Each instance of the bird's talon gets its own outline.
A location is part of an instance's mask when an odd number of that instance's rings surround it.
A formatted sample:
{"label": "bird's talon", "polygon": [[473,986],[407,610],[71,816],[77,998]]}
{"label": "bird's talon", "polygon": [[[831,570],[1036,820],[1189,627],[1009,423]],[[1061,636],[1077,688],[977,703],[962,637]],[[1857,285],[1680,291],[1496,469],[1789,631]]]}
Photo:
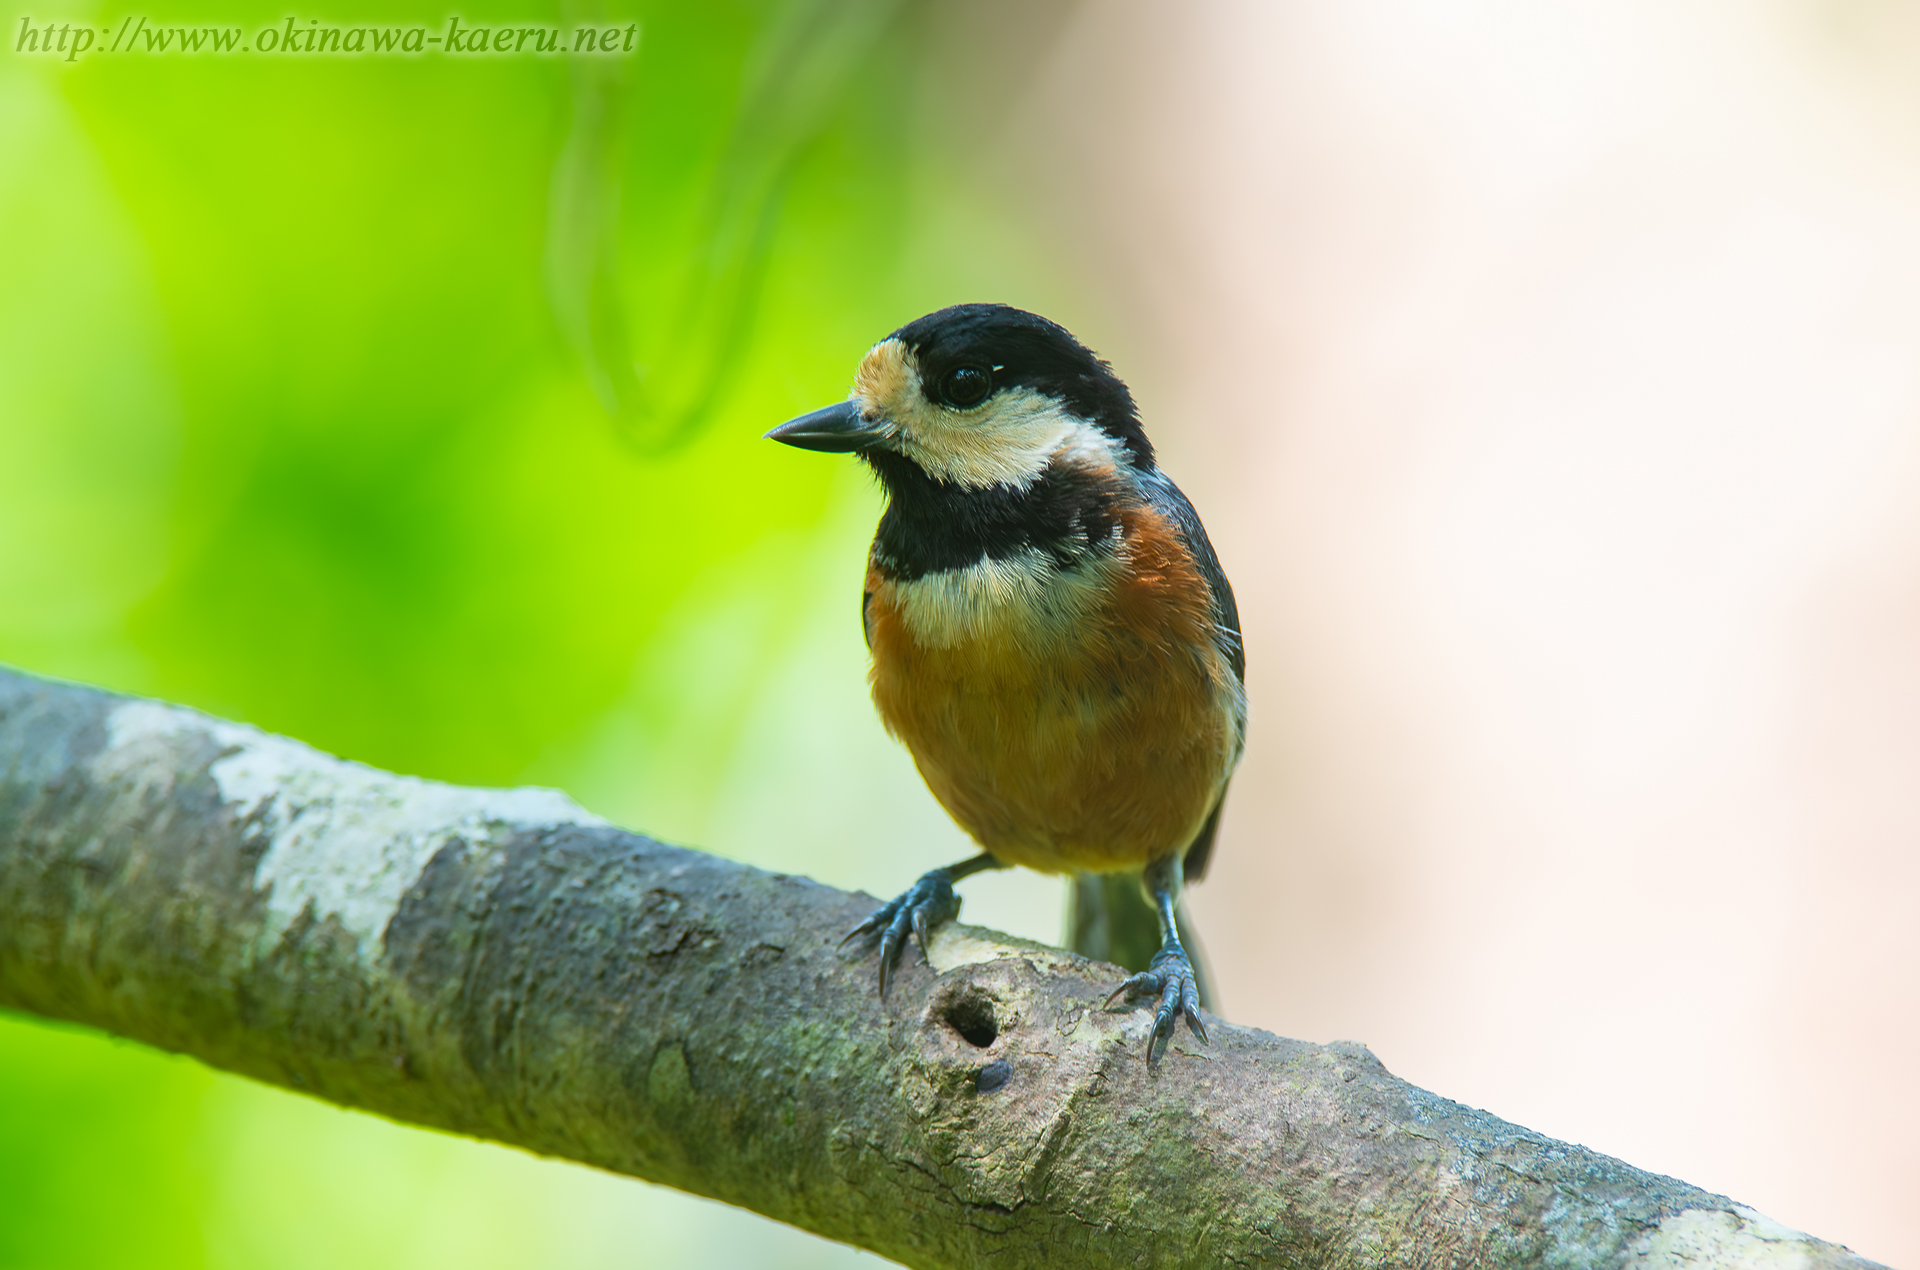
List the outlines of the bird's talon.
{"label": "bird's talon", "polygon": [[[1103,1009],[1111,1010],[1115,1001],[1125,997],[1130,1002],[1134,997],[1159,994],[1162,988],[1160,977],[1151,971],[1142,971],[1131,976],[1120,984],[1106,1000]],[[1130,1003],[1126,1008],[1132,1008]]]}
{"label": "bird's talon", "polygon": [[1190,959],[1176,940],[1170,939],[1151,960],[1149,969],[1130,976],[1107,999],[1107,1008],[1124,996],[1130,1003],[1143,998],[1153,1001],[1155,1008],[1153,1028],[1148,1041],[1147,1064],[1153,1067],[1170,1044],[1177,1021],[1184,1016],[1190,1030],[1204,1043],[1209,1043],[1205,1028],[1198,1016],[1199,1004],[1197,981]]}
{"label": "bird's talon", "polygon": [[947,869],[936,869],[924,875],[904,893],[880,907],[841,941],[841,948],[858,936],[871,938],[878,932],[880,937],[879,992],[884,1001],[910,932],[925,958],[932,927],[957,915],[960,905]]}

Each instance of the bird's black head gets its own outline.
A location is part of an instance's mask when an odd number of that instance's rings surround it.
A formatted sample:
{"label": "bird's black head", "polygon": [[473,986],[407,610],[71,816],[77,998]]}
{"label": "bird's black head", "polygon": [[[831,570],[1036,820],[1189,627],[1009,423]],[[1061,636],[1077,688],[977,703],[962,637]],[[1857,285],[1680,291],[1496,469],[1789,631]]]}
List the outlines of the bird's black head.
{"label": "bird's black head", "polygon": [[1003,305],[966,303],[916,319],[873,347],[860,364],[850,401],[795,420],[767,435],[803,448],[863,452],[885,476],[890,465],[903,457],[935,480],[970,488],[1029,484],[1064,450],[1096,448],[1142,470],[1153,467],[1153,453],[1129,392],[1109,366],[1058,325],[1036,315]]}

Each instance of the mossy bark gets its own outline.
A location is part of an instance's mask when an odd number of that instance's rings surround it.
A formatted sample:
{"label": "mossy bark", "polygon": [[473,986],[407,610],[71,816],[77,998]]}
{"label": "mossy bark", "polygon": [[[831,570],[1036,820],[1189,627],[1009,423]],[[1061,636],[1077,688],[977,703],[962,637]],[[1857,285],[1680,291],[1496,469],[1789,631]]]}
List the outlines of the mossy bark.
{"label": "mossy bark", "polygon": [[766,873],[615,829],[550,798],[487,794],[395,778],[191,712],[0,671],[0,1004],[94,1026],[346,1105],[592,1164],[736,1204],[914,1266],[1868,1266],[1844,1250],[1783,1229],[1726,1199],[1536,1134],[1406,1084],[1357,1044],[1312,1045],[1218,1022],[1206,1047],[1183,1035],[1155,1070],[1143,1063],[1147,1017],[1098,1009],[1118,971],[1062,951],[955,925],[936,937],[931,967],[910,952],[888,1002],[877,1000],[871,958],[837,952],[836,941],[874,902],[794,877]]}

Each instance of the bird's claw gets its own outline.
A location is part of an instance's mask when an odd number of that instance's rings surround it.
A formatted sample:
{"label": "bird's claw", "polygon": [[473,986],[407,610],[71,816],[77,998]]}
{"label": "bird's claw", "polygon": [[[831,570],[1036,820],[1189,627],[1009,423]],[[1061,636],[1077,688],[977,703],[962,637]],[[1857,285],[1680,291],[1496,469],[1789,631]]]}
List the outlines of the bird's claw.
{"label": "bird's claw", "polygon": [[956,916],[960,908],[960,901],[953,888],[952,878],[946,869],[936,869],[922,876],[904,893],[880,907],[842,939],[841,948],[856,939],[878,937],[880,945],[879,991],[884,1001],[910,932],[926,958],[930,931],[935,926]]}
{"label": "bird's claw", "polygon": [[1184,1017],[1190,1030],[1203,1042],[1208,1042],[1205,1026],[1200,1019],[1198,983],[1191,961],[1177,940],[1169,939],[1152,959],[1147,970],[1134,974],[1119,985],[1106,1002],[1107,1009],[1123,997],[1129,1009],[1138,1001],[1158,998],[1153,1031],[1148,1043],[1147,1063],[1151,1068],[1164,1053],[1179,1018]]}

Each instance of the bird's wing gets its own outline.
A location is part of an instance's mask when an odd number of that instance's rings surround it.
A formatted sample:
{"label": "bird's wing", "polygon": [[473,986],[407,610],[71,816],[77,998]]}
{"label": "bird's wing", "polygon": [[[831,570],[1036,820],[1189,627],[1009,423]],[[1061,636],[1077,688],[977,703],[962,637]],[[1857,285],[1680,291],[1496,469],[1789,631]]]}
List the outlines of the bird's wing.
{"label": "bird's wing", "polygon": [[[1245,686],[1245,656],[1235,596],[1196,510],[1174,482],[1157,469],[1143,477],[1141,484],[1151,503],[1171,519],[1184,539],[1210,589],[1218,645],[1240,683]],[[1224,784],[1219,799],[1183,857],[1183,872],[1190,881],[1204,876],[1212,851],[1225,790]],[[1243,696],[1236,707],[1236,764],[1244,743],[1246,718]]]}
{"label": "bird's wing", "polygon": [[1211,592],[1218,643],[1238,678],[1244,683],[1245,659],[1236,601],[1230,584],[1220,564],[1198,514],[1174,482],[1157,468],[1141,477],[1140,485],[1150,502],[1172,520],[1188,546]]}

